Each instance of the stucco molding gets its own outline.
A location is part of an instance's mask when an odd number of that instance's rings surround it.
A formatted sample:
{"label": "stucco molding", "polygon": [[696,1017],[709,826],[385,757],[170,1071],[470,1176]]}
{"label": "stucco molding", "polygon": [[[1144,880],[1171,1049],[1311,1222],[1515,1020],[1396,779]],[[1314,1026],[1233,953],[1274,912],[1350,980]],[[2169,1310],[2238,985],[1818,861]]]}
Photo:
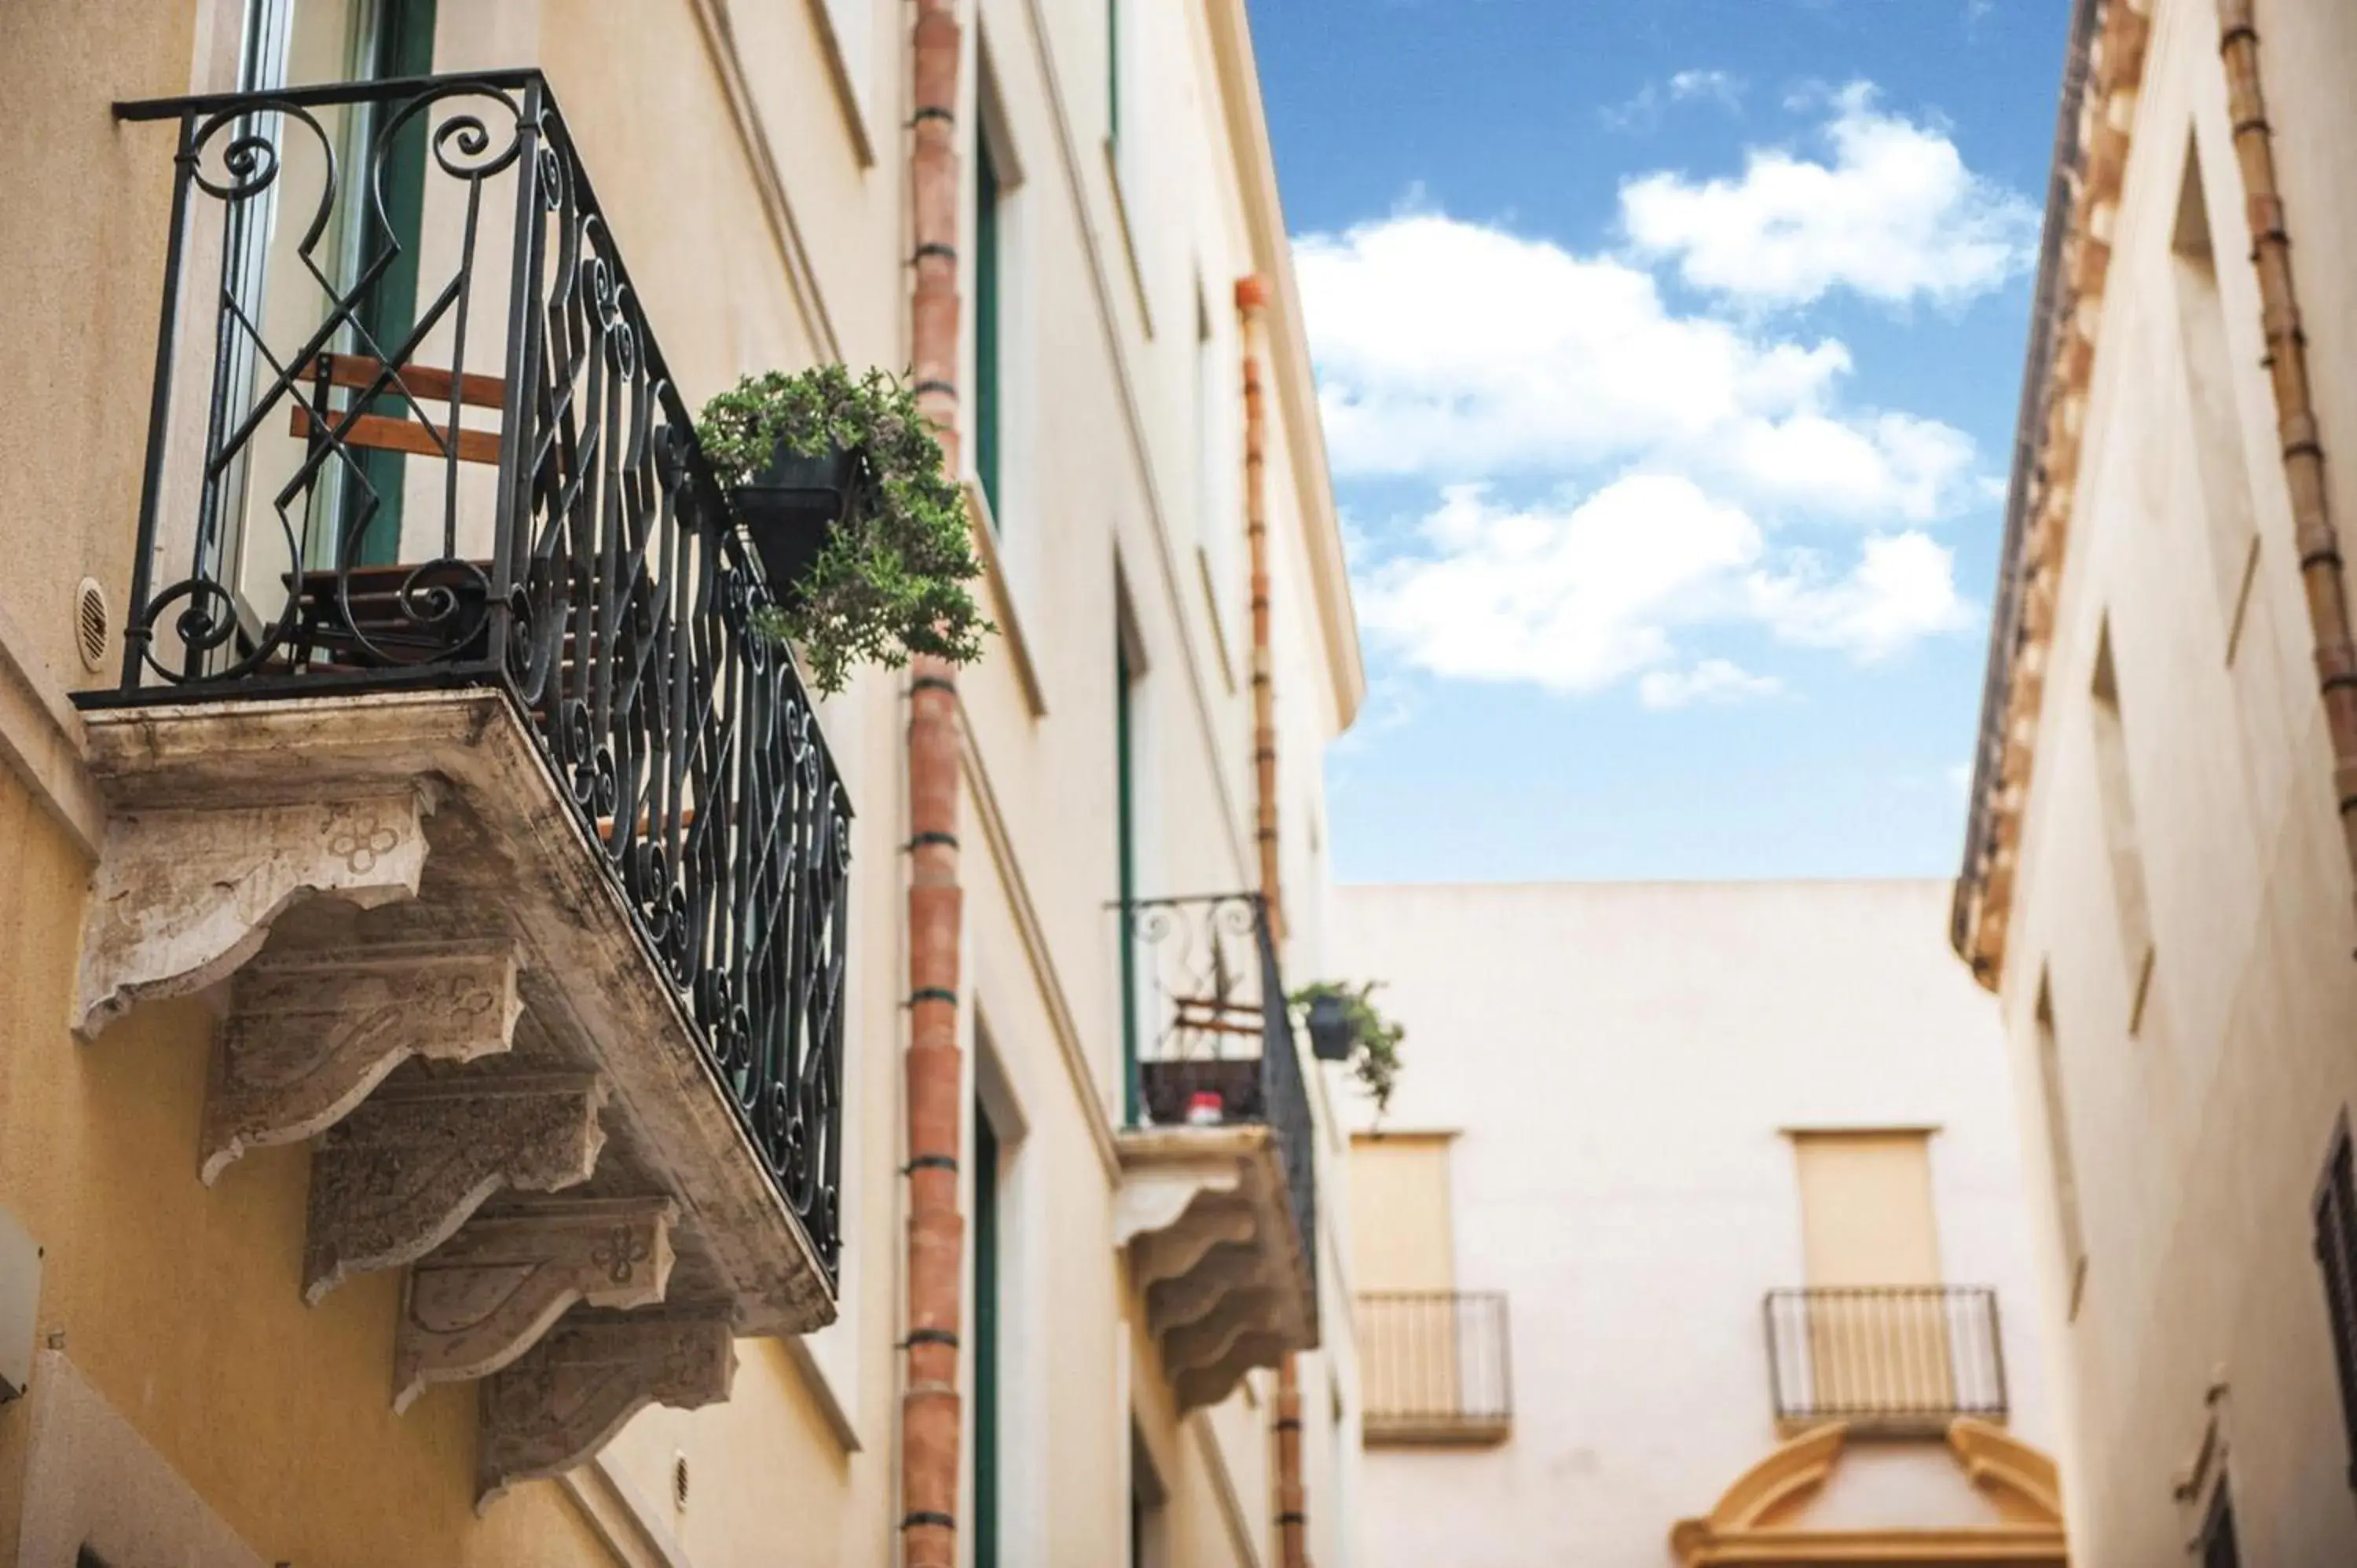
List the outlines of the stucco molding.
{"label": "stucco molding", "polygon": [[81,718],[27,631],[0,605],[0,762],[19,775],[37,800],[73,839],[85,855],[95,861],[102,849],[106,821],[104,800],[86,765],[86,740]]}
{"label": "stucco molding", "polygon": [[604,1079],[587,1073],[525,1074],[461,1075],[382,1089],[323,1137],[312,1161],[305,1262],[305,1299],[313,1305],[352,1274],[412,1263],[450,1239],[483,1204],[501,1189],[550,1193],[577,1185],[592,1176],[605,1136],[598,1119],[608,1091]]}
{"label": "stucco molding", "polygon": [[1844,1457],[1850,1429],[1843,1423],[1829,1423],[1784,1442],[1741,1474],[1706,1516],[1678,1520],[1670,1533],[1671,1550],[1683,1568],[1739,1563],[1762,1568],[1821,1568],[1827,1564],[1948,1564],[1966,1568],[2009,1563],[2062,1568],[2068,1555],[2050,1457],[1987,1423],[1961,1419],[1950,1424],[1946,1447],[1977,1489],[2007,1494],[2018,1504],[2007,1523],[1835,1529],[1810,1527],[1802,1516],[1812,1496],[1824,1487]]}
{"label": "stucco molding", "polygon": [[2059,1528],[2063,1519],[2058,1465],[2050,1456],[2001,1428],[1979,1420],[1960,1418],[1951,1423],[1946,1439],[1973,1483],[1985,1490],[2007,1492]]}
{"label": "stucco molding", "polygon": [[395,1412],[403,1412],[431,1383],[483,1379],[523,1356],[575,1304],[618,1310],[649,1307],[663,1301],[673,1262],[670,1233],[677,1208],[667,1198],[553,1200],[495,1216],[477,1216],[444,1245],[419,1261],[409,1273],[395,1336]]}
{"label": "stucco molding", "polygon": [[21,1519],[5,1560],[20,1568],[74,1568],[85,1546],[111,1563],[170,1563],[175,1568],[267,1568],[268,1560],[245,1543],[158,1450],[119,1412],[61,1350],[38,1352],[23,1430],[25,1464]]}
{"label": "stucco molding", "polygon": [[511,940],[492,939],[267,954],[234,977],[230,1015],[217,1047],[200,1142],[200,1179],[209,1186],[249,1148],[305,1140],[324,1132],[355,1109],[394,1069],[414,1056],[457,1064],[510,1050],[522,1005],[517,991],[518,958]]}
{"label": "stucco molding", "polygon": [[259,952],[278,916],[302,898],[326,894],[364,908],[416,897],[426,851],[424,818],[430,808],[419,790],[406,787],[395,792],[381,789],[323,801],[248,807],[226,806],[120,812],[109,822],[84,931],[72,1025],[87,1039],[142,998],[191,993],[226,978]]}
{"label": "stucco molding", "polygon": [[734,1342],[725,1316],[668,1316],[648,1313],[609,1318],[576,1316],[561,1323],[525,1356],[484,1382],[479,1427],[478,1513],[523,1480],[558,1477],[583,1465],[638,1412],[652,1403],[690,1411],[727,1399],[736,1367]]}

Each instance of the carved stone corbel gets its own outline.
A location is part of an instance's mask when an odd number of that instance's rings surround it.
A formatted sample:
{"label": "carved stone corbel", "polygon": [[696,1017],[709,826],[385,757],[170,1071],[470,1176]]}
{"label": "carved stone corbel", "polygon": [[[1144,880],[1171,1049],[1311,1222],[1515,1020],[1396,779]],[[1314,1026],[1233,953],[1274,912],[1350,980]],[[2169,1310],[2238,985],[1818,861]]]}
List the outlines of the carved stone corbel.
{"label": "carved stone corbel", "polygon": [[199,1176],[208,1185],[248,1148],[306,1139],[328,1129],[352,1111],[393,1069],[413,1055],[458,1063],[509,1050],[521,1005],[516,986],[518,961],[512,942],[502,938],[268,955],[237,975],[207,1100]]}
{"label": "carved stone corbel", "polygon": [[669,1232],[677,1209],[668,1198],[550,1200],[520,1211],[474,1219],[451,1240],[414,1265],[406,1283],[403,1313],[396,1328],[394,1410],[401,1412],[429,1383],[484,1378],[522,1356],[575,1303],[620,1310],[652,1305],[663,1299],[673,1258]]}
{"label": "carved stone corbel", "polygon": [[186,994],[225,978],[259,950],[277,916],[301,897],[326,893],[367,908],[416,896],[426,846],[422,821],[428,808],[414,788],[351,800],[285,805],[126,811],[111,819],[86,918],[72,1025],[87,1039],[143,997]]}
{"label": "carved stone corbel", "polygon": [[313,1305],[350,1274],[411,1263],[450,1238],[484,1201],[502,1187],[547,1192],[576,1185],[591,1176],[604,1138],[598,1119],[608,1088],[595,1074],[458,1074],[380,1090],[323,1137],[313,1159],[309,1197],[304,1297]]}
{"label": "carved stone corbel", "polygon": [[651,1402],[689,1410],[726,1399],[735,1369],[733,1337],[726,1317],[643,1314],[612,1318],[576,1316],[562,1322],[522,1359],[483,1381],[478,1442],[479,1513],[519,1481],[560,1475],[590,1458],[636,1413]]}
{"label": "carved stone corbel", "polygon": [[1249,1333],[1265,1330],[1278,1320],[1279,1306],[1276,1291],[1265,1286],[1247,1286],[1227,1292],[1216,1311],[1168,1335],[1159,1343],[1166,1373],[1175,1381],[1189,1372],[1216,1365]]}
{"label": "carved stone corbel", "polygon": [[1179,1374],[1173,1379],[1174,1400],[1181,1412],[1218,1403],[1227,1398],[1243,1378],[1255,1367],[1275,1366],[1286,1352],[1295,1347],[1284,1334],[1254,1330],[1241,1336],[1224,1358],[1215,1365]]}
{"label": "carved stone corbel", "polygon": [[1214,1309],[1230,1291],[1258,1279],[1268,1266],[1257,1244],[1227,1242],[1211,1249],[1189,1273],[1155,1283],[1146,1293],[1147,1332],[1158,1340],[1179,1327],[1198,1321]]}
{"label": "carved stone corbel", "polygon": [[1135,1279],[1143,1287],[1190,1273],[1211,1249],[1223,1243],[1252,1242],[1256,1233],[1259,1215],[1249,1200],[1208,1192],[1191,1202],[1180,1221],[1143,1237],[1133,1248]]}

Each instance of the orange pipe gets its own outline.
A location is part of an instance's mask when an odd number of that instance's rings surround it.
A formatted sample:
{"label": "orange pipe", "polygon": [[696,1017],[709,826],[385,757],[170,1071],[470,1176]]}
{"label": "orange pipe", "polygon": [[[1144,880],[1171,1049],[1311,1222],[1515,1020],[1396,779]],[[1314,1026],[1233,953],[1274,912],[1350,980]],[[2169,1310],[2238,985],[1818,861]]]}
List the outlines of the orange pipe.
{"label": "orange pipe", "polygon": [[[1269,293],[1265,280],[1254,274],[1238,280],[1234,295],[1242,328],[1245,510],[1250,564],[1252,648],[1251,681],[1254,723],[1255,833],[1260,885],[1273,941],[1282,940],[1284,930],[1278,826],[1277,744],[1275,720],[1271,628],[1272,599],[1265,494],[1265,407],[1258,347]],[[1275,1435],[1276,1454],[1276,1520],[1284,1568],[1307,1568],[1306,1495],[1302,1480],[1300,1400],[1297,1357],[1288,1352],[1279,1363]],[[1305,1246],[1315,1246],[1315,1237],[1304,1237]]]}
{"label": "orange pipe", "polygon": [[[905,1062],[908,1166],[906,1343],[900,1435],[901,1560],[906,1568],[956,1568],[963,1397],[958,1384],[965,1241],[959,1187],[964,1084],[958,1017],[963,896],[959,879],[960,719],[952,666],[936,658],[912,660],[907,769],[910,831],[908,918],[909,1036]],[[950,475],[958,473],[956,378],[962,317],[956,257],[962,199],[957,111],[962,37],[953,0],[918,0],[911,40],[913,91],[910,166],[912,228],[911,361],[918,402],[933,425]]]}
{"label": "orange pipe", "polygon": [[2221,50],[2226,74],[2234,146],[2241,170],[2278,424],[2281,457],[2293,511],[2299,565],[2315,644],[2315,660],[2333,757],[2335,795],[2352,871],[2357,873],[2357,645],[2352,637],[2342,557],[2327,488],[2321,431],[2313,401],[2284,201],[2279,188],[2260,66],[2253,0],[2220,0]]}

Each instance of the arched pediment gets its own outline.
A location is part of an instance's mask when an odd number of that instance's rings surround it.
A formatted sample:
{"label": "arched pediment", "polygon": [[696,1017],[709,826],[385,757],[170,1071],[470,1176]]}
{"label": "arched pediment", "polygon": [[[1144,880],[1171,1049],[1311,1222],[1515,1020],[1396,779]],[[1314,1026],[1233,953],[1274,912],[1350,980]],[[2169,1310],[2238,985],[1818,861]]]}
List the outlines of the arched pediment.
{"label": "arched pediment", "polygon": [[1671,1546],[1683,1568],[1739,1562],[1760,1568],[1813,1568],[1826,1563],[2030,1564],[2064,1568],[2067,1557],[2055,1465],[2043,1452],[1990,1423],[1961,1419],[1951,1424],[1945,1444],[1852,1441],[1846,1425],[1818,1426],[1781,1444],[1737,1477],[1707,1515],[1680,1520],[1671,1531]]}

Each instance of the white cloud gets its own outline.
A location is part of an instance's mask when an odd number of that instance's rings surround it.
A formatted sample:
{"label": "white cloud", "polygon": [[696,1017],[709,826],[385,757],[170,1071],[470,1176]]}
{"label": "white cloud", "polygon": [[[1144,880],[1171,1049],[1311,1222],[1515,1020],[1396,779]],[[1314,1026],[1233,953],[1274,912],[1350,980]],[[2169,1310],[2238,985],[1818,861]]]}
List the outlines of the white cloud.
{"label": "white cloud", "polygon": [[1528,507],[1500,505],[1480,486],[1452,486],[1422,528],[1425,553],[1397,557],[1366,573],[1358,588],[1361,626],[1412,666],[1444,678],[1530,682],[1565,693],[1589,694],[1636,678],[1641,700],[1654,707],[1766,694],[1781,684],[1717,657],[1685,662],[1679,634],[1733,626],[1761,626],[1785,642],[1844,650],[1864,661],[1886,657],[1920,637],[1964,624],[1968,613],[1954,591],[1951,554],[1919,532],[1869,538],[1853,572],[1832,579],[1814,553],[1773,547],[1755,519],[1683,477],[1632,473],[1576,501]]}
{"label": "white cloud", "polygon": [[1776,694],[1782,690],[1782,682],[1776,677],[1754,674],[1724,659],[1706,657],[1685,671],[1666,670],[1649,671],[1638,680],[1639,699],[1649,708],[1668,709],[1684,707],[1705,702],[1726,703]]}
{"label": "white cloud", "polygon": [[1765,507],[1792,506],[1868,521],[1925,521],[1952,510],[1971,485],[1975,448],[1963,433],[1924,418],[1841,410],[1836,394],[1852,360],[1842,342],[1766,336],[1716,317],[1671,311],[1650,274],[1619,258],[1580,256],[1555,244],[1434,213],[1406,212],[1336,235],[1307,235],[1295,246],[1331,457],[1343,476],[1420,476],[1444,480],[1520,473],[1566,473],[1595,463],[1640,461],[1695,473]]}
{"label": "white cloud", "polygon": [[1657,129],[1669,107],[1697,102],[1711,102],[1732,113],[1740,113],[1746,84],[1739,77],[1722,70],[1688,69],[1674,73],[1665,82],[1648,81],[1626,102],[1599,110],[1599,116],[1609,130],[1642,134]]}
{"label": "white cloud", "polygon": [[1760,556],[1764,543],[1757,525],[1741,510],[1714,502],[1688,479],[1640,475],[1620,480],[1569,508],[1506,509],[1494,506],[1478,487],[1453,487],[1424,527],[1434,554],[1392,561],[1368,575],[1359,594],[1361,624],[1428,672],[1463,679],[1531,682],[1567,693],[1595,692],[1670,659],[1669,626],[1705,613],[1712,595],[1723,596]]}
{"label": "white cloud", "polygon": [[2038,209],[2023,197],[1969,170],[1952,138],[1935,128],[1880,110],[1870,84],[1854,83],[1835,94],[1824,134],[1831,162],[1817,162],[1782,150],[1753,149],[1741,177],[1695,183],[1675,173],[1654,173],[1626,184],[1621,192],[1622,220],[1639,252],[1674,262],[1687,285],[1744,303],[1765,306],[1803,306],[1841,287],[1890,305],[1922,299],[1952,306],[2003,285],[2029,266],[2037,239]]}
{"label": "white cloud", "polygon": [[1802,555],[1785,575],[1755,574],[1749,584],[1755,613],[1779,635],[1796,643],[1845,650],[1865,662],[1883,659],[1925,636],[1964,629],[1972,623],[1972,612],[1955,589],[1953,552],[1919,531],[1867,539],[1857,567],[1846,578],[1828,582],[1813,556]]}

